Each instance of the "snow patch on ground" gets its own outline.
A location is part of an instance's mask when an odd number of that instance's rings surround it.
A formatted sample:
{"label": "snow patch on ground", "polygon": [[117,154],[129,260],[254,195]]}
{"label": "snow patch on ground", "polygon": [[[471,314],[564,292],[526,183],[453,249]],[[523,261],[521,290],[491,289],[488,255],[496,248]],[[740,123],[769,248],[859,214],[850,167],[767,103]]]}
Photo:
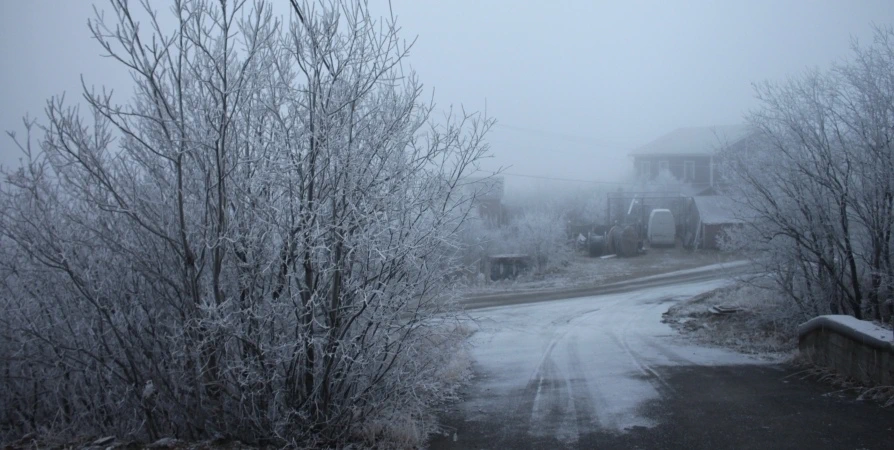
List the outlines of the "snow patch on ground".
{"label": "snow patch on ground", "polygon": [[746,260],[734,261],[724,262],[697,267],[689,269],[680,270],[654,275],[647,276],[636,279],[640,281],[646,281],[663,278],[670,276],[680,275],[684,275],[717,271],[723,271],[735,268],[743,267],[752,263]]}

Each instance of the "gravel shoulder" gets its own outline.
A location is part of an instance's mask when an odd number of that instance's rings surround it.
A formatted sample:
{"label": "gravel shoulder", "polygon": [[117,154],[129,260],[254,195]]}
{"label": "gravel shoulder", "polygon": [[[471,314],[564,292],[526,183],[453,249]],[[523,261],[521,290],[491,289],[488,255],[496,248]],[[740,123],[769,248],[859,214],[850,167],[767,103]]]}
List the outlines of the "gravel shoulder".
{"label": "gravel shoulder", "polygon": [[[753,281],[725,286],[671,306],[662,316],[662,322],[669,325],[680,334],[680,338],[697,344],[733,350],[769,361],[784,362],[793,370],[797,369],[801,378],[809,378],[824,386],[827,391],[835,391],[859,401],[867,400],[889,410],[894,409],[894,386],[868,386],[855,379],[841,375],[833,370],[815,365],[803,359],[798,350],[798,326],[806,320],[791,304],[771,290]],[[886,336],[890,334],[890,328],[885,324],[877,324],[873,329],[885,330]]]}

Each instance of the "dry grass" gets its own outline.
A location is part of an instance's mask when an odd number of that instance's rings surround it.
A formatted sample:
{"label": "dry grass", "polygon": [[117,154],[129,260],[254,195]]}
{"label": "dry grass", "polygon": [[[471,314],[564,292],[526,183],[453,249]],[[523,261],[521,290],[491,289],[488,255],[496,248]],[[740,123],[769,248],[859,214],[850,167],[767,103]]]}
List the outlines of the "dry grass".
{"label": "dry grass", "polygon": [[869,401],[876,402],[886,408],[894,406],[894,386],[868,386],[853,378],[845,376],[831,369],[814,364],[802,355],[798,355],[790,362],[803,370],[789,376],[804,379],[814,379],[839,389],[825,394],[827,396],[842,394],[854,395],[858,401]]}
{"label": "dry grass", "polygon": [[[801,318],[798,312],[780,296],[774,294],[769,290],[753,285],[736,285],[707,293],[671,307],[665,315],[663,320],[685,335],[703,343],[731,348],[744,353],[764,356],[775,359],[792,357],[797,350],[797,337],[796,330]],[[730,314],[718,314],[710,312],[713,306],[723,306],[739,310]]]}

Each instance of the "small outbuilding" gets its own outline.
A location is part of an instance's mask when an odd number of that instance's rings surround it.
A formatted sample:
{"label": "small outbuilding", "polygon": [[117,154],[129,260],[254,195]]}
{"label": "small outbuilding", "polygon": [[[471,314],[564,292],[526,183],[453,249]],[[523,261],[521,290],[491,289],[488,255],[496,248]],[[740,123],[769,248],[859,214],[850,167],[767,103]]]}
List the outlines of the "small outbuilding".
{"label": "small outbuilding", "polygon": [[729,229],[744,225],[746,221],[741,213],[737,213],[738,209],[732,199],[725,196],[713,195],[711,196],[694,196],[690,198],[684,223],[683,243],[685,247],[696,249],[718,249],[721,236]]}
{"label": "small outbuilding", "polygon": [[531,259],[529,255],[523,254],[502,254],[498,255],[491,255],[487,257],[484,272],[492,281],[507,279],[513,279],[530,268],[531,264]]}

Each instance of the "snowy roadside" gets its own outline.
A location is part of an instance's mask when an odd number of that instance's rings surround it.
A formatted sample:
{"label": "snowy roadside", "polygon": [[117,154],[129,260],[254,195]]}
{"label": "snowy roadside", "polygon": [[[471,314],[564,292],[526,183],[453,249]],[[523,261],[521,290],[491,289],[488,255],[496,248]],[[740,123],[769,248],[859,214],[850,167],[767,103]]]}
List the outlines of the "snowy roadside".
{"label": "snowy roadside", "polygon": [[[678,331],[682,338],[704,345],[730,349],[769,361],[788,362],[802,369],[798,373],[798,377],[815,379],[837,389],[826,394],[850,397],[859,401],[872,400],[885,407],[894,407],[894,386],[868,386],[829,369],[818,367],[803,359],[798,350],[798,326],[803,320],[793,306],[782,297],[758,286],[739,283],[713,290],[672,306],[662,317],[662,321]],[[870,324],[852,319],[874,334],[884,331],[883,336],[891,333],[890,327],[880,324]]]}
{"label": "snowy roadside", "polygon": [[[663,314],[662,321],[675,329],[684,337],[700,343],[728,348],[767,359],[798,361],[798,327],[804,320],[792,303],[758,283],[739,283],[719,288],[674,305]],[[876,333],[881,330],[891,333],[889,327],[881,324],[871,324],[867,328]],[[858,322],[863,326],[870,324],[853,318],[852,322]]]}
{"label": "snowy roadside", "polygon": [[663,314],[662,321],[674,328],[684,337],[703,344],[723,347],[770,360],[790,360],[797,354],[797,312],[782,299],[772,295],[769,291],[754,286],[735,284],[702,294],[672,306]]}

